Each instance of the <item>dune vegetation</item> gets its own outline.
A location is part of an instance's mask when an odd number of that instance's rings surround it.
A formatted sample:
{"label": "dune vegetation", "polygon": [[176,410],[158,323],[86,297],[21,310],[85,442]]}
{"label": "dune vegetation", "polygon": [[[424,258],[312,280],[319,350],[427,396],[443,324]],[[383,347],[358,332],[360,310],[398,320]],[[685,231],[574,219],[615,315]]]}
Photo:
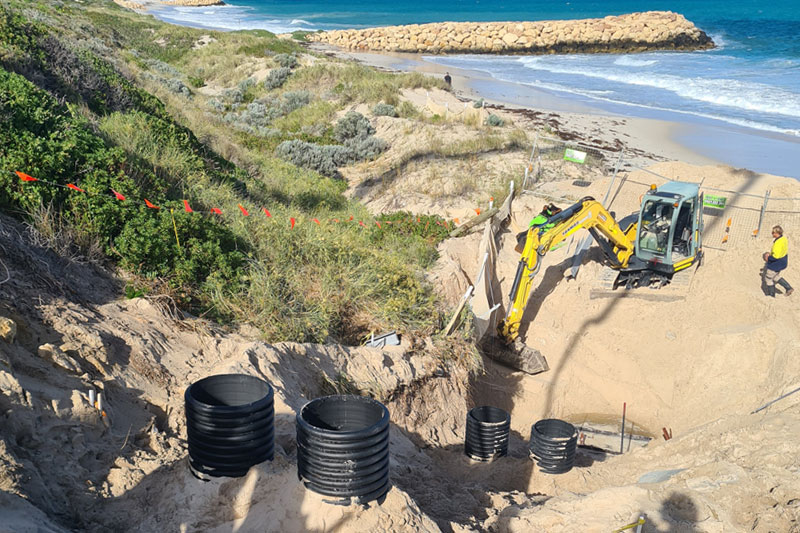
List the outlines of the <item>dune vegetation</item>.
{"label": "dune vegetation", "polygon": [[[189,312],[224,322],[247,322],[260,329],[265,340],[357,342],[371,331],[386,329],[430,333],[442,322],[431,287],[424,281],[423,270],[436,259],[435,245],[447,235],[446,221],[437,218],[406,213],[390,213],[375,219],[361,204],[342,195],[347,187],[336,169],[347,164],[376,158],[387,146],[370,125],[373,116],[344,112],[358,102],[382,114],[412,115],[416,111],[397,97],[402,88],[442,86],[442,82],[417,74],[396,75],[329,59],[321,61],[294,41],[264,31],[215,32],[168,25],[104,1],[31,3],[13,0],[0,6],[0,113],[6,126],[0,132],[0,206],[24,221],[54,248],[78,261],[92,261],[117,270],[128,279],[127,295],[165,294]],[[35,176],[40,182],[20,182],[14,170]],[[66,189],[68,182],[87,192]],[[144,199],[159,209],[145,207]],[[194,212],[185,211],[185,199]]]}

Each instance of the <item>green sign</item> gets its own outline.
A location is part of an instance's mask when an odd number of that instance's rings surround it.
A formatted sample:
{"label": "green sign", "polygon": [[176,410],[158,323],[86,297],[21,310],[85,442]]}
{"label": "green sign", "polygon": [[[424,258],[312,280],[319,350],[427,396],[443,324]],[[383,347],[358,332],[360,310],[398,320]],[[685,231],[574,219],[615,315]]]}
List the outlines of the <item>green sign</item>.
{"label": "green sign", "polygon": [[721,209],[725,209],[727,197],[708,195],[704,195],[703,200],[703,207],[711,207]]}
{"label": "green sign", "polygon": [[566,148],[564,156],[564,160],[565,160],[577,163],[582,164],[584,163],[587,155],[585,152],[580,151],[569,148]]}

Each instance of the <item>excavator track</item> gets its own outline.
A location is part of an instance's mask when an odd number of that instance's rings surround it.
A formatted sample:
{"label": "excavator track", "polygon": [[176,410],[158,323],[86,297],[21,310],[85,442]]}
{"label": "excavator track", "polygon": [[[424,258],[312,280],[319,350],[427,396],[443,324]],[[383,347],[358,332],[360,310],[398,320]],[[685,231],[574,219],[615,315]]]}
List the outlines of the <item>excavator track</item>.
{"label": "excavator track", "polygon": [[690,268],[677,272],[664,284],[652,278],[647,286],[631,283],[629,287],[626,278],[620,278],[620,272],[606,265],[602,270],[590,292],[590,299],[624,297],[641,299],[653,301],[675,301],[684,300],[687,296],[695,268]]}

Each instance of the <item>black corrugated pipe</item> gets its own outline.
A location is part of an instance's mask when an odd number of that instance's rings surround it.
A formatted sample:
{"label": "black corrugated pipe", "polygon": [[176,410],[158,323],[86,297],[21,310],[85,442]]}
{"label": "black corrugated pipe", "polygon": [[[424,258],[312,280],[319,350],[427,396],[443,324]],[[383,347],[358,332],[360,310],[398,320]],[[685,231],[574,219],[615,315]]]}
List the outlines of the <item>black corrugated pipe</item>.
{"label": "black corrugated pipe", "polygon": [[510,427],[510,414],[500,408],[489,406],[480,406],[470,410],[467,415],[465,441],[465,454],[476,461],[490,461],[498,457],[507,455]]}
{"label": "black corrugated pipe", "polygon": [[537,422],[532,426],[531,435],[530,451],[542,472],[553,474],[565,473],[573,468],[577,444],[577,431],[573,425],[559,419],[545,419]]}
{"label": "black corrugated pipe", "polygon": [[390,488],[389,473],[389,412],[383,404],[370,398],[348,395],[335,395],[315,399],[304,406],[296,417],[298,456],[298,477],[308,489],[325,496],[337,498],[333,503],[364,503],[383,498]]}
{"label": "black corrugated pipe", "polygon": [[209,476],[242,477],[254,465],[274,458],[274,415],[273,390],[269,383],[254,376],[238,374],[226,374],[207,377],[190,385],[185,392],[185,406],[189,452],[189,463],[193,473],[202,480]]}

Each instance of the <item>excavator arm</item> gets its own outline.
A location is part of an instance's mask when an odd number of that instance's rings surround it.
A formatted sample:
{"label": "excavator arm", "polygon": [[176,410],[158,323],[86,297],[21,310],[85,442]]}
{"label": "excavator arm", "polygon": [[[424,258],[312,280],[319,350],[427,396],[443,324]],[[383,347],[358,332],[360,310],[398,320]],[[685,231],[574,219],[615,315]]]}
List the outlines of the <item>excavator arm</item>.
{"label": "excavator arm", "polygon": [[580,229],[587,228],[600,246],[606,256],[615,268],[625,268],[634,252],[634,245],[630,235],[634,232],[622,230],[612,215],[598,202],[591,197],[587,197],[550,218],[545,225],[529,228],[511,291],[509,307],[505,318],[498,327],[498,333],[505,342],[510,344],[518,337],[521,320],[528,302],[533,279],[540,269],[542,259],[550,249]]}

